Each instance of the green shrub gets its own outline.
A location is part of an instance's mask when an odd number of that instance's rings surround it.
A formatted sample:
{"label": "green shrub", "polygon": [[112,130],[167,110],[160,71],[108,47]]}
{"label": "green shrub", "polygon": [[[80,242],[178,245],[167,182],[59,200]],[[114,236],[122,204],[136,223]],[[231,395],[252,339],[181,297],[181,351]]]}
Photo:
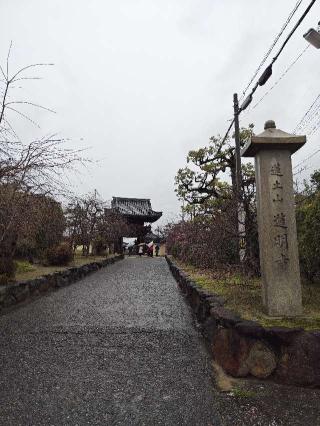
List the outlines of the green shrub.
{"label": "green shrub", "polygon": [[73,259],[73,253],[72,249],[69,244],[64,242],[65,243],[60,243],[60,244],[47,250],[46,257],[48,265],[62,266],[66,265],[72,261]]}
{"label": "green shrub", "polygon": [[298,239],[299,245],[300,265],[302,273],[310,280],[313,281],[320,273],[320,194],[315,194],[314,196],[310,197],[300,205],[297,207],[297,219]]}
{"label": "green shrub", "polygon": [[320,277],[320,171],[318,170],[311,174],[309,182],[304,181],[304,189],[301,193],[296,195],[296,216],[298,236],[299,249],[300,265],[302,274],[310,281],[319,281]]}
{"label": "green shrub", "polygon": [[18,260],[14,263],[16,263],[16,272],[18,273],[22,273],[31,272],[35,270],[35,268],[31,263],[27,261]]}

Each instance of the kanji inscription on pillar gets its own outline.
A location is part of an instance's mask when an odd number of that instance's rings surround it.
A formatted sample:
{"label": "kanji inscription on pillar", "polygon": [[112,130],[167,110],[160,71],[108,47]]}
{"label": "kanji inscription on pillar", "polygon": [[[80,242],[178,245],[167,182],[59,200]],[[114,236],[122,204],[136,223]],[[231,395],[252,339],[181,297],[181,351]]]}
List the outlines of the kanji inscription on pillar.
{"label": "kanji inscription on pillar", "polygon": [[[277,163],[272,164],[270,169],[272,201],[274,205],[271,207],[274,213],[274,218],[283,218],[283,223],[285,223],[285,215],[283,211],[283,185],[282,180],[283,174],[281,170],[281,166],[279,162],[275,162]],[[273,255],[273,261],[283,268],[287,268],[289,263],[288,248],[288,239],[287,226],[281,226],[282,229],[282,233],[279,233],[279,224],[273,222],[273,227],[271,231],[272,235],[274,248]]]}
{"label": "kanji inscription on pillar", "polygon": [[260,260],[262,280],[262,299],[267,314],[273,316],[295,316],[301,314],[302,310],[300,274],[297,243],[292,176],[291,154],[299,149],[306,141],[305,136],[291,135],[275,128],[275,122],[269,120],[265,125],[265,131],[259,135],[253,136],[242,152],[243,156],[255,158],[257,197],[257,205],[259,240]]}

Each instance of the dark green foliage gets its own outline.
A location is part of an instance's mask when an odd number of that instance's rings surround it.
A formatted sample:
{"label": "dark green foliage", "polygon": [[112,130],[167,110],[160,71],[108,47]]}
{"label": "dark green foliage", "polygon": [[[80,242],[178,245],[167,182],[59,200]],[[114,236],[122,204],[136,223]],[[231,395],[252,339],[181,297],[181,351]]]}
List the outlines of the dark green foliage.
{"label": "dark green foliage", "polygon": [[320,278],[320,171],[316,171],[311,175],[310,184],[305,182],[305,188],[302,194],[297,195],[297,206],[296,213],[298,236],[300,263],[301,271],[308,279],[312,281],[316,278]]}
{"label": "dark green foliage", "polygon": [[17,243],[17,248],[15,252],[15,257],[18,259],[26,259],[31,262],[34,262],[34,259],[39,257],[38,254],[42,253],[43,256],[43,252],[39,250],[37,250],[36,244],[34,238],[30,237],[19,237]]}
{"label": "dark green foliage", "polygon": [[92,250],[95,255],[101,255],[105,254],[107,247],[107,245],[104,238],[100,235],[97,235],[93,241],[92,244]]}
{"label": "dark green foliage", "polygon": [[73,253],[72,249],[68,243],[64,242],[58,245],[47,250],[46,254],[46,258],[49,265],[59,266],[63,266],[68,264],[69,263],[73,260]]}
{"label": "dark green foliage", "polygon": [[11,256],[0,256],[0,285],[4,285],[13,280],[16,268],[16,264]]}
{"label": "dark green foliage", "polygon": [[2,285],[6,284],[14,279],[14,275],[15,273],[16,267],[13,256],[15,248],[17,236],[16,237],[16,232],[12,231],[0,244],[0,284]]}

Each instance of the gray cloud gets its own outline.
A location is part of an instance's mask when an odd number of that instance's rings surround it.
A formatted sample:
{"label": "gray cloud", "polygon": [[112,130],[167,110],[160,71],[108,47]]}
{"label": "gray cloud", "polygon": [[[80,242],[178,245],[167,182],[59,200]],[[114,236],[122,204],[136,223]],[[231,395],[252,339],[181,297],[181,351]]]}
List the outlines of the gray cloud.
{"label": "gray cloud", "polygon": [[[293,7],[293,1],[237,0],[220,1],[214,0],[130,0],[109,1],[59,0],[30,0],[26,2],[12,0],[2,5],[0,48],[3,63],[11,39],[14,43],[11,62],[12,67],[38,62],[54,62],[56,67],[40,71],[45,81],[26,84],[20,94],[58,111],[56,116],[33,110],[31,115],[41,124],[41,131],[37,131],[26,123],[17,124],[21,135],[27,138],[54,131],[72,139],[72,145],[81,148],[90,145],[89,155],[98,160],[100,165],[92,167],[88,175],[81,174],[77,183],[77,191],[85,192],[96,187],[105,199],[113,195],[126,196],[151,197],[155,209],[163,209],[168,216],[177,213],[179,206],[173,191],[173,179],[178,168],[184,165],[187,150],[205,145],[211,135],[225,132],[232,113],[232,96],[235,91],[241,92]],[[257,131],[261,130],[266,119],[273,118],[282,129],[290,131],[294,128],[315,97],[319,88],[319,74],[320,56],[318,51],[310,48],[294,67],[256,109],[250,110],[241,117],[241,124],[255,123]],[[257,91],[256,101],[268,90],[305,45],[301,34],[319,21],[320,7],[317,3],[274,67],[274,74],[266,86]],[[314,150],[320,137],[318,132],[295,157],[296,162]],[[314,159],[314,168],[319,166],[319,156]],[[304,1],[294,22],[308,2]]]}

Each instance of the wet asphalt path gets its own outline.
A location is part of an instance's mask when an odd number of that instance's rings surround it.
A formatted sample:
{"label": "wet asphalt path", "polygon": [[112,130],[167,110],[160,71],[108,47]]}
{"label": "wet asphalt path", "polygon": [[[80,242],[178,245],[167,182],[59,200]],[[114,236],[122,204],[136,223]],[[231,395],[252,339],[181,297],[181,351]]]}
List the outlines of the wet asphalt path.
{"label": "wet asphalt path", "polygon": [[0,317],[0,368],[0,424],[5,426],[32,425],[213,425],[220,425],[216,407],[215,392],[210,376],[210,362],[200,337],[194,326],[192,317],[163,258],[127,258],[70,286],[48,295]]}

